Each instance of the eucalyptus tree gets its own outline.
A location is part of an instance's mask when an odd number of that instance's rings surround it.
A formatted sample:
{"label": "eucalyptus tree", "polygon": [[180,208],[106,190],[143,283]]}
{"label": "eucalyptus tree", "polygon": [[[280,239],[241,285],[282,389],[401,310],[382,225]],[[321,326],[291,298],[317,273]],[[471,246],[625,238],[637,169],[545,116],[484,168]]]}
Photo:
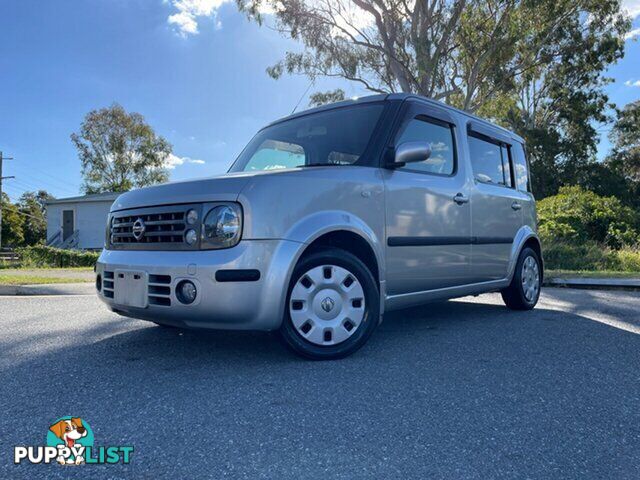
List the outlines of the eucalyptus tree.
{"label": "eucalyptus tree", "polygon": [[168,172],[164,165],[172,152],[172,146],[167,140],[156,134],[151,126],[147,124],[143,116],[138,113],[129,113],[120,105],[114,104],[109,107],[91,111],[86,115],[78,133],[72,133],[71,138],[78,151],[82,166],[84,181],[83,189],[86,193],[119,192],[168,181]]}
{"label": "eucalyptus tree", "polygon": [[[518,131],[529,141],[537,192],[543,196],[554,193],[563,182],[561,172],[575,178],[577,169],[593,155],[597,142],[596,124],[607,120],[608,100],[602,88],[608,80],[603,76],[606,68],[624,54],[624,34],[630,29],[630,22],[621,11],[619,0],[237,0],[239,7],[251,18],[261,23],[266,20],[283,35],[300,42],[302,49],[287,52],[279,62],[267,68],[267,73],[276,79],[285,74],[303,74],[310,78],[335,77],[354,82],[371,92],[409,92],[423,95],[488,117]],[[344,98],[344,91],[339,89],[329,92],[316,92],[310,97],[313,105]]]}

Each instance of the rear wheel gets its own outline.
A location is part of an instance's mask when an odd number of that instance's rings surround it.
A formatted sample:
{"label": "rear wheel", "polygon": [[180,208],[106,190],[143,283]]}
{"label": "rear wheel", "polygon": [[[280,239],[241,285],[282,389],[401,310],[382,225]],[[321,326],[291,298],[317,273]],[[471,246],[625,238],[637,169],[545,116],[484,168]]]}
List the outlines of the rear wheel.
{"label": "rear wheel", "polygon": [[340,249],[327,249],[304,256],[295,268],[289,285],[286,309],[280,333],[285,343],[296,353],[307,358],[319,360],[342,358],[355,352],[366,342],[377,325],[379,317],[379,293],[374,277],[365,264],[352,254]]}
{"label": "rear wheel", "polygon": [[539,298],[541,286],[542,275],[539,257],[533,249],[527,247],[523,249],[519,256],[511,284],[501,292],[503,300],[508,308],[519,310],[530,310],[535,306]]}

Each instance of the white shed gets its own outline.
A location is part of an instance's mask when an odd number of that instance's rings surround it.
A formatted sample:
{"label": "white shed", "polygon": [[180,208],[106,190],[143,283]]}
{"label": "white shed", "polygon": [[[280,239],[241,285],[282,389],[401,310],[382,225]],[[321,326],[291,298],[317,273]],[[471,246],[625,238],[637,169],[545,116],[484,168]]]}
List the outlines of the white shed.
{"label": "white shed", "polygon": [[104,245],[107,217],[111,206],[119,194],[115,193],[103,193],[99,194],[51,200],[47,202],[46,210],[47,226],[47,245],[63,248],[88,249],[101,249]]}

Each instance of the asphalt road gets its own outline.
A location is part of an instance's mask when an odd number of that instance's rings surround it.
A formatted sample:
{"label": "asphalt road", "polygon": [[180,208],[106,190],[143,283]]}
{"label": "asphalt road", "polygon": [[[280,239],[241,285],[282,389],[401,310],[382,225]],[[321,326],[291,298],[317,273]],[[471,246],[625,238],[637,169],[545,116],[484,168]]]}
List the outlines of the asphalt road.
{"label": "asphalt road", "polygon": [[[0,478],[301,478],[478,478],[597,478],[636,479],[640,477],[640,295],[636,292],[610,292],[546,288],[538,308],[532,312],[512,312],[503,307],[497,294],[470,298],[390,314],[368,344],[353,357],[340,361],[317,363],[292,357],[271,334],[222,332],[202,333],[166,329],[111,314],[93,297],[0,297]],[[81,416],[94,428],[96,445],[133,445],[135,449],[131,465],[63,467],[58,465],[12,465],[13,445],[44,444],[49,423],[63,415]]]}

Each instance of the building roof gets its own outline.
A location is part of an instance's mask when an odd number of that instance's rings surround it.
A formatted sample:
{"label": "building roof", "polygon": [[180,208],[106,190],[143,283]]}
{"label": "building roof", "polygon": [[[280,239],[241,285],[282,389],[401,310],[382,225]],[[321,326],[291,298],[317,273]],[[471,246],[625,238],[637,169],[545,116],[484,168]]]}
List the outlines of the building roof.
{"label": "building roof", "polygon": [[112,192],[103,192],[105,193],[86,195],[82,196],[70,197],[57,199],[53,199],[46,202],[47,205],[56,204],[74,203],[97,202],[112,202],[122,193]]}

